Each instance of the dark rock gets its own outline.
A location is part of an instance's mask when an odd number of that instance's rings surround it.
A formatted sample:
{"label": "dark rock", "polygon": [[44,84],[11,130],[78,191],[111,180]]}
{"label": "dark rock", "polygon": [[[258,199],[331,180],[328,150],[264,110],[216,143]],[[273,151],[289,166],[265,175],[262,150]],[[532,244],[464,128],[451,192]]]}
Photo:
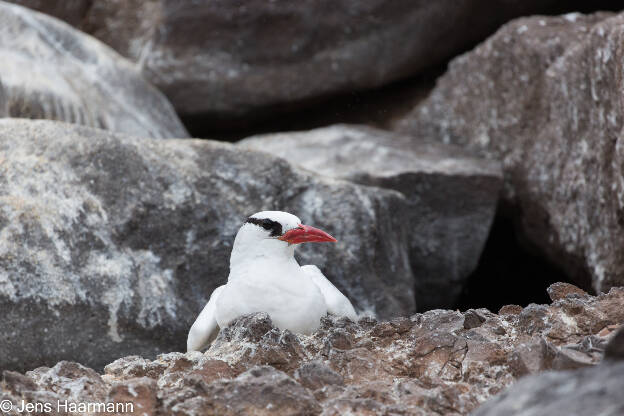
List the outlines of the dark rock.
{"label": "dark rock", "polygon": [[613,335],[611,339],[608,343],[606,347],[604,355],[605,359],[614,360],[624,360],[624,327],[622,327]]}
{"label": "dark rock", "polygon": [[440,0],[433,2],[388,2],[381,0],[331,0],[299,2],[253,0],[243,4],[227,1],[205,2],[183,2],[166,0],[127,3],[116,0],[74,1],[71,7],[35,0],[14,0],[65,19],[97,37],[137,63],[149,79],[166,93],[183,116],[211,116],[212,121],[239,116],[256,117],[292,107],[286,105],[339,93],[368,89],[416,74],[445,60],[472,45],[513,17],[547,10],[557,0],[537,1]]}
{"label": "dark rock", "polygon": [[483,314],[476,310],[470,309],[464,313],[464,329],[470,329],[475,328],[480,326],[486,321],[486,317]]}
{"label": "dark rock", "polygon": [[521,231],[521,236],[568,275],[581,288],[603,292],[612,287],[624,286],[624,259],[620,249],[624,244],[623,178],[620,145],[624,122],[621,105],[622,78],[617,65],[624,53],[620,43],[624,32],[624,14],[597,13],[593,15],[571,14],[559,17],[535,17],[519,19],[506,25],[493,36],[474,50],[452,61],[446,74],[439,79],[436,88],[397,129],[427,139],[460,145],[483,156],[502,161],[505,176],[504,199]]}
{"label": "dark rock", "polygon": [[426,310],[438,307],[447,307],[454,304],[466,279],[476,266],[492,222],[502,182],[502,173],[498,164],[474,157],[458,148],[434,143],[416,142],[411,138],[364,126],[336,125],[306,132],[292,132],[251,137],[240,142],[239,146],[263,151],[300,165],[312,171],[361,184],[396,190],[406,197],[409,208],[408,217],[402,227],[410,244],[410,263],[416,279],[416,302],[419,309]]}
{"label": "dark rock", "polygon": [[[409,267],[407,243],[401,237],[405,199],[395,192],[324,179],[294,168],[281,159],[215,142],[191,140],[155,140],[117,135],[101,130],[56,122],[6,119],[0,120],[0,170],[0,225],[0,310],[3,314],[0,330],[6,336],[0,346],[0,367],[6,369],[27,369],[69,358],[100,369],[113,359],[136,353],[152,358],[160,352],[184,350],[187,331],[215,287],[226,282],[232,241],[244,218],[262,209],[281,209],[298,214],[303,221],[328,230],[340,243],[306,248],[298,254],[302,264],[316,264],[359,309],[375,312],[381,317],[408,315],[415,309],[413,276]],[[352,325],[346,319],[341,325]]]}
{"label": "dark rock", "polygon": [[4,93],[0,85],[0,116],[22,118],[58,120],[140,136],[157,138],[170,137],[189,137],[166,97],[144,79],[131,63],[100,42],[58,20],[22,7],[0,2],[0,83],[4,85]]}
{"label": "dark rock", "polygon": [[474,416],[514,415],[531,416],[550,415],[554,416],[583,415],[597,415],[614,416],[623,414],[624,410],[624,362],[615,364],[603,364],[595,367],[573,371],[549,372],[524,378],[507,390],[487,402],[474,412]]}

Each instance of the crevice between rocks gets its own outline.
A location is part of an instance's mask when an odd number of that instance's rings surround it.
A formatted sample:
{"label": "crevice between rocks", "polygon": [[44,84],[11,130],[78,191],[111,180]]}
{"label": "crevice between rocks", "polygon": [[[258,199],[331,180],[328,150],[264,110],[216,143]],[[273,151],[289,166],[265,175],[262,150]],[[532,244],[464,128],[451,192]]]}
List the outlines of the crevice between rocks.
{"label": "crevice between rocks", "polygon": [[546,290],[550,285],[556,282],[564,282],[574,284],[565,273],[547,259],[530,249],[518,233],[512,218],[503,212],[499,207],[477,267],[469,277],[465,286],[454,308],[462,310],[474,308],[486,308],[493,312],[497,312],[502,306],[512,304],[526,306],[531,303],[544,304],[550,304],[550,299]]}

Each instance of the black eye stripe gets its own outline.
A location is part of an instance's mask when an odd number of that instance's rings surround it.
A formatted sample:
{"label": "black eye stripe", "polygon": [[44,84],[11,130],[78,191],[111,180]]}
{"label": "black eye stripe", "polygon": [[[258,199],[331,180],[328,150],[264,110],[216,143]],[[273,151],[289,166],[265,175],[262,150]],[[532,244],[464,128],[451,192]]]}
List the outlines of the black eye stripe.
{"label": "black eye stripe", "polygon": [[273,237],[282,236],[282,226],[279,222],[273,221],[269,219],[259,219],[250,217],[246,221],[246,223],[251,223],[260,226],[266,230],[271,231],[270,236]]}

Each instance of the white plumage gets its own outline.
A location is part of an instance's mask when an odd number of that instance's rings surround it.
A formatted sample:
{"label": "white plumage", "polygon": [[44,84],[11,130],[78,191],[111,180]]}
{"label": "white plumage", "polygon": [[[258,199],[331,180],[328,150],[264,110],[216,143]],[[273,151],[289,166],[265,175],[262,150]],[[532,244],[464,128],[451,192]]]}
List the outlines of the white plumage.
{"label": "white plumage", "polygon": [[305,225],[294,215],[279,211],[264,211],[252,215],[237,233],[230,258],[230,272],[227,283],[214,290],[208,302],[190,329],[187,341],[187,350],[200,350],[208,346],[217,335],[219,328],[223,328],[240,316],[256,312],[267,312],[275,326],[298,333],[310,334],[319,327],[321,317],[328,313],[356,320],[356,313],[351,303],[314,265],[300,266],[294,258],[296,244],[307,242],[328,242],[337,241],[321,230]]}

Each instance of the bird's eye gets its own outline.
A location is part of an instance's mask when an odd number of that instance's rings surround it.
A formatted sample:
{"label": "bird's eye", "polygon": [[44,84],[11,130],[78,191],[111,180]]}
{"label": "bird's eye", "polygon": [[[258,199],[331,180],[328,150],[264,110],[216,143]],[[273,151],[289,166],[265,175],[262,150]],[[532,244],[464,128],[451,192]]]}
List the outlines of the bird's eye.
{"label": "bird's eye", "polygon": [[262,222],[261,226],[266,230],[271,230],[274,226],[274,222],[268,219],[264,219]]}
{"label": "bird's eye", "polygon": [[270,237],[277,237],[282,235],[282,226],[279,222],[273,221],[269,219],[258,219],[250,217],[245,222],[257,225],[261,227],[265,230],[270,232]]}

